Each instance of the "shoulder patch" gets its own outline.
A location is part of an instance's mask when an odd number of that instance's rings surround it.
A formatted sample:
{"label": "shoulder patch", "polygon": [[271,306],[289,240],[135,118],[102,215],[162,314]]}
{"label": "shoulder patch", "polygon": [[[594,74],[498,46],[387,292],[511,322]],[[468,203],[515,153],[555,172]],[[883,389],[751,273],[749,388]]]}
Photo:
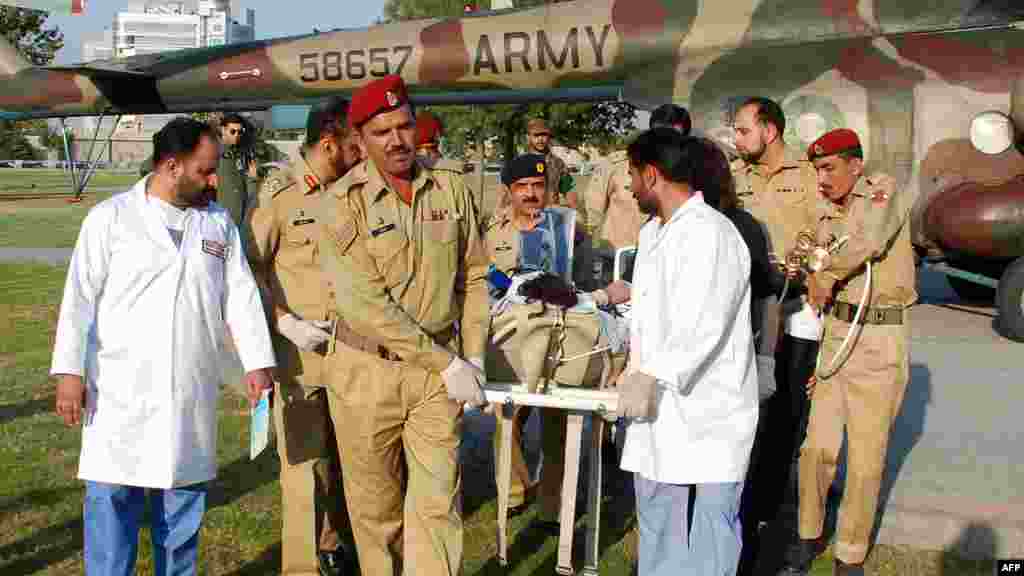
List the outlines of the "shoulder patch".
{"label": "shoulder patch", "polygon": [[340,227],[331,231],[332,238],[338,249],[338,253],[342,255],[346,254],[349,248],[357,236],[357,229],[355,221],[349,217],[345,222],[341,223]]}
{"label": "shoulder patch", "polygon": [[261,185],[260,195],[268,195],[272,198],[276,196],[294,184],[295,182],[288,170],[276,169],[268,174]]}
{"label": "shoulder patch", "polygon": [[323,195],[320,202],[321,212],[325,217],[323,228],[325,232],[327,239],[335,244],[339,255],[345,255],[358,235],[358,230],[356,218],[344,200],[339,200],[329,195]]}

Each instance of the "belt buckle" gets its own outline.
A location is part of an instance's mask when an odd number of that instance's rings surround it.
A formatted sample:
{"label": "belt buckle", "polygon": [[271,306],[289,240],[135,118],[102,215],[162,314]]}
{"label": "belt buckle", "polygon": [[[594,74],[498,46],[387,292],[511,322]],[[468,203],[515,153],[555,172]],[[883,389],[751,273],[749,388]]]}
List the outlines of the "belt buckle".
{"label": "belt buckle", "polygon": [[885,309],[878,309],[873,311],[875,323],[879,324],[883,324],[885,321]]}

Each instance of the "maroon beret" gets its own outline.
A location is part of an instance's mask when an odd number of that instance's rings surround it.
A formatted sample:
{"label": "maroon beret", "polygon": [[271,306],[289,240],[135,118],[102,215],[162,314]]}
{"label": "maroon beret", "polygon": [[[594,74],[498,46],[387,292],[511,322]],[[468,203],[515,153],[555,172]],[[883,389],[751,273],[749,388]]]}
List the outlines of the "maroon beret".
{"label": "maroon beret", "polygon": [[408,102],[408,96],[405,84],[401,77],[397,75],[389,75],[369,83],[353,93],[348,112],[348,118],[351,126],[358,128],[378,114],[395,110]]}
{"label": "maroon beret", "polygon": [[443,134],[443,127],[439,119],[429,112],[420,112],[416,118],[416,140],[415,144],[417,147],[430,144],[436,144],[439,139]]}
{"label": "maroon beret", "polygon": [[818,158],[832,155],[849,150],[858,149],[861,147],[860,141],[856,133],[852,130],[844,128],[840,128],[828,132],[820,137],[809,146],[807,152],[808,159],[812,161]]}

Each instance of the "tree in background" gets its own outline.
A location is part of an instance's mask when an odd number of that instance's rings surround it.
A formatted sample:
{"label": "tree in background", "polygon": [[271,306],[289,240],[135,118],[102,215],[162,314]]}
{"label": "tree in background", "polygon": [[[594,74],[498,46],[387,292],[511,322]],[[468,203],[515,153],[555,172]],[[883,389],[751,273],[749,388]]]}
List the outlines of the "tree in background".
{"label": "tree in background", "polygon": [[47,17],[46,12],[21,8],[5,7],[0,7],[0,33],[17,48],[28,61],[37,66],[47,65],[52,62],[57,51],[61,49],[64,44],[63,33],[55,28],[43,28]]}
{"label": "tree in background", "polygon": [[[584,145],[596,147],[602,154],[621,146],[633,124],[636,109],[626,103],[609,102],[594,104],[543,104],[475,106],[447,106],[431,108],[431,112],[441,119],[445,127],[444,154],[451,157],[476,157],[485,140],[495,137],[504,157],[509,158],[525,147],[526,122],[533,117],[542,117],[546,119],[557,143],[568,148],[577,149]],[[454,18],[462,16],[466,2],[462,0],[386,0],[384,7],[384,22],[429,18]],[[549,3],[550,0],[515,0],[516,8],[526,8]],[[480,9],[489,8],[490,2],[475,2]]]}
{"label": "tree in background", "polygon": [[[50,63],[59,49],[63,47],[63,34],[55,28],[43,28],[48,14],[41,11],[9,7],[0,7],[0,34],[16,47],[28,61],[35,65],[45,65]],[[31,133],[38,133],[38,121],[22,122],[0,121],[0,159],[38,160],[40,155],[31,145],[25,136]],[[45,139],[41,138],[41,141],[45,147]]]}

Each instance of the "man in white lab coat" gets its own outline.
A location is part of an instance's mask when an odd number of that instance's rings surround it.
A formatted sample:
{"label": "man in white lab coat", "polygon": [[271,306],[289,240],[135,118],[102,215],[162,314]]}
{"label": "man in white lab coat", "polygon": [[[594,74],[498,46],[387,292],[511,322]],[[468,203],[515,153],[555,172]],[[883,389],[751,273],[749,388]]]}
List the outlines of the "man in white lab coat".
{"label": "man in white lab coat", "polygon": [[693,189],[703,154],[700,142],[669,128],[657,128],[640,135],[628,148],[632,188],[642,211],[656,216],[642,228],[634,273],[629,366],[618,381],[620,412],[630,421],[620,466],[634,474],[640,537],[639,568],[640,576],[701,574],[732,575],[736,572],[741,546],[739,503],[757,421],[758,389],[750,321],[750,256],[742,237],[728,219],[703,201],[700,191]]}
{"label": "man in white lab coat", "polygon": [[273,383],[269,372],[275,361],[259,293],[240,247],[239,232],[224,208],[207,200],[214,186],[221,144],[211,127],[188,118],[176,118],[154,136],[155,170],[127,192],[100,203],[86,216],[71,260],[59,317],[51,374],[57,376],[56,410],[68,425],[84,424],[78,477],[87,483],[84,509],[85,571],[88,576],[124,576],[134,573],[139,527],[149,489],[155,571],[158,576],[196,573],[199,528],[205,509],[205,485],[216,473],[216,412],[220,382],[223,326],[226,321],[245,371],[245,383],[251,402]]}

